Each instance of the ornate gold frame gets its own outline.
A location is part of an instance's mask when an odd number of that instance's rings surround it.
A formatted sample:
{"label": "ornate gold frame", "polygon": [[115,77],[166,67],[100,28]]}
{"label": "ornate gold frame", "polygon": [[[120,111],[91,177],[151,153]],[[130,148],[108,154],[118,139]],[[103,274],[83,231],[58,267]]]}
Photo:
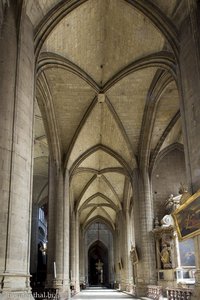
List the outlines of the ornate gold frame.
{"label": "ornate gold frame", "polygon": [[195,194],[188,198],[185,203],[184,203],[179,207],[176,210],[172,215],[174,219],[179,238],[179,240],[183,240],[194,237],[195,236],[199,234],[200,234],[200,190],[198,190]]}

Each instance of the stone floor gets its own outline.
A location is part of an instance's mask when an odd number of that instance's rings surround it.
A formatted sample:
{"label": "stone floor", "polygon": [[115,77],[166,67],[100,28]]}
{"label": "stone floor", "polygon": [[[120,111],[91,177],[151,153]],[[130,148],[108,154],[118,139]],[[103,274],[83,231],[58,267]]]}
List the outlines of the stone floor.
{"label": "stone floor", "polygon": [[[101,288],[89,288],[87,289],[82,291],[78,294],[72,297],[74,298],[71,299],[76,300],[94,300],[92,299],[99,300],[109,300],[113,299],[118,300],[126,299],[145,300],[150,300],[150,299],[146,297],[138,298],[132,296],[125,293],[120,292],[116,290],[107,289]],[[163,299],[165,299],[164,297]]]}
{"label": "stone floor", "polygon": [[80,300],[84,299],[88,300],[90,299],[103,300],[101,299],[108,300],[113,299],[117,300],[126,299],[134,299],[129,295],[119,292],[115,290],[99,288],[89,288],[89,289],[82,291],[78,294],[73,297],[73,300]]}

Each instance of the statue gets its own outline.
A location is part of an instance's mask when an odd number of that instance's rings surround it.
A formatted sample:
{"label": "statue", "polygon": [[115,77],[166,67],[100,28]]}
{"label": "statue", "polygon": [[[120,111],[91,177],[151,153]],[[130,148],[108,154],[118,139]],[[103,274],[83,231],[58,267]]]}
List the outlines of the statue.
{"label": "statue", "polygon": [[178,207],[186,202],[186,201],[191,195],[188,191],[187,187],[181,183],[180,182],[179,195],[175,196],[172,193],[166,201],[165,205],[166,207],[167,212],[170,214],[175,211]]}
{"label": "statue", "polygon": [[163,247],[161,253],[160,252],[161,259],[162,264],[163,262],[163,268],[166,269],[170,269],[172,267],[171,262],[170,252],[169,248],[166,243],[161,246]]}
{"label": "statue", "polygon": [[180,203],[181,195],[176,196],[175,197],[172,193],[167,200],[165,205],[166,207],[167,212],[170,213],[171,213],[177,209],[180,205]]}
{"label": "statue", "polygon": [[94,265],[96,265],[96,269],[98,272],[98,283],[101,283],[102,285],[103,281],[103,265],[104,265],[100,260],[100,258],[97,263]]}
{"label": "statue", "polygon": [[96,265],[96,269],[99,271],[101,271],[103,267],[103,264],[100,260],[100,258],[97,263],[94,265]]}
{"label": "statue", "polygon": [[133,264],[139,263],[138,262],[138,257],[136,249],[133,245],[132,243],[130,253],[130,259],[132,263]]}
{"label": "statue", "polygon": [[188,191],[187,187],[185,186],[181,183],[180,190],[179,188],[179,193],[181,196],[180,203],[181,205],[185,203],[188,199],[189,197],[190,199],[191,195]]}

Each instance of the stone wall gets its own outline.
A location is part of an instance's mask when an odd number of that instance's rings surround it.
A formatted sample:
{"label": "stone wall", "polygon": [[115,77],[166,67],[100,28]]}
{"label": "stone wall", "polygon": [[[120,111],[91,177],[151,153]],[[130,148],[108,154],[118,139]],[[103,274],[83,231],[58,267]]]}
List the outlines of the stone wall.
{"label": "stone wall", "polygon": [[178,195],[179,188],[181,182],[186,184],[187,182],[186,176],[185,163],[184,152],[177,149],[174,149],[166,154],[159,162],[155,168],[152,175],[152,189],[154,205],[154,210],[155,216],[162,218],[165,213],[165,208],[164,204],[171,194],[175,196]]}

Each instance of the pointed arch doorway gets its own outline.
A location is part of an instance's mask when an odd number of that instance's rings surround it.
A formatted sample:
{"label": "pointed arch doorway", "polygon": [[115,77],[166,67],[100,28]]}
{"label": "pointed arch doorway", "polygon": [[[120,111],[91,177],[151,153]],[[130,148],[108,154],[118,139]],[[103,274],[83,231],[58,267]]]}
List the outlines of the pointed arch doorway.
{"label": "pointed arch doorway", "polygon": [[108,254],[108,250],[107,248],[101,241],[97,240],[90,247],[88,251],[88,277],[89,285],[92,286],[108,286],[109,284],[109,267]]}

